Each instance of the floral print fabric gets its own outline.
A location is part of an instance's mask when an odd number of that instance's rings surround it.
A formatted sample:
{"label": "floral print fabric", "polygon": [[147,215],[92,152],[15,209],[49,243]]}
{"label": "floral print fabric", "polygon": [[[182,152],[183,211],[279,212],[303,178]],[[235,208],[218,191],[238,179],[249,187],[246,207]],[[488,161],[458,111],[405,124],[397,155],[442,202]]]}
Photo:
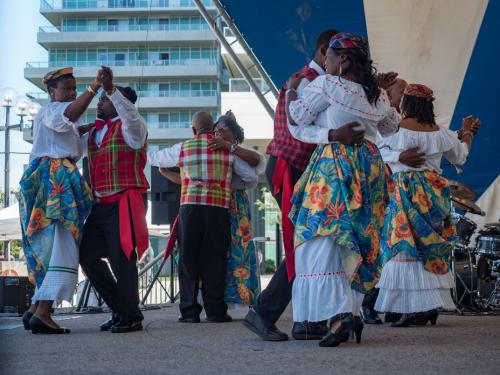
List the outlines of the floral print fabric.
{"label": "floral print fabric", "polygon": [[382,245],[384,261],[388,261],[400,253],[404,253],[406,257],[422,262],[426,270],[439,275],[443,275],[450,271],[449,266],[449,259],[453,243],[456,239],[456,229],[452,218],[451,201],[448,181],[437,173],[432,171],[407,171],[393,174],[391,178],[394,184],[394,191],[390,198],[386,214]]}
{"label": "floral print fabric", "polygon": [[385,167],[376,146],[365,140],[361,146],[349,146],[338,144],[318,146],[306,170],[296,185],[292,199],[293,206],[290,217],[295,226],[295,248],[316,236],[330,236],[341,249],[342,265],[349,279],[352,288],[364,294],[375,286],[379,278],[381,269],[380,246],[380,236],[383,228],[386,197]]}
{"label": "floral print fabric", "polygon": [[231,239],[231,244],[228,258],[225,293],[225,301],[229,303],[244,304],[250,305],[254,303],[256,297],[260,290],[256,251],[254,243],[250,221],[250,209],[247,193],[243,190],[233,190],[230,205]]}
{"label": "floral print fabric", "polygon": [[20,183],[19,205],[22,233],[23,249],[27,260],[28,272],[30,281],[40,287],[47,271],[49,265],[54,239],[55,224],[60,221],[69,232],[78,244],[82,234],[84,221],[90,212],[92,201],[90,189],[80,174],[75,163],[67,159],[54,159],[43,157],[34,159],[23,174]]}

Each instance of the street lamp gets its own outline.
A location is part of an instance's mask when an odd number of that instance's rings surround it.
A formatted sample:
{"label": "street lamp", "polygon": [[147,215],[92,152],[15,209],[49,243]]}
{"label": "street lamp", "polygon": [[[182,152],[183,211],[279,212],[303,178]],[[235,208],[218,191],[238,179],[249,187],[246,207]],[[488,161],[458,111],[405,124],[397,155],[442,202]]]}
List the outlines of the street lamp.
{"label": "street lamp", "polygon": [[[9,207],[9,194],[10,196],[9,184],[10,147],[10,130],[18,128],[21,132],[23,130],[24,118],[26,115],[31,122],[40,107],[40,106],[37,102],[35,106],[26,96],[19,96],[15,90],[11,88],[5,88],[0,91],[0,100],[5,110],[5,126],[0,127],[0,130],[5,130],[4,167],[4,207]],[[11,125],[10,122],[10,112],[12,108],[15,112],[20,118],[19,124]]]}

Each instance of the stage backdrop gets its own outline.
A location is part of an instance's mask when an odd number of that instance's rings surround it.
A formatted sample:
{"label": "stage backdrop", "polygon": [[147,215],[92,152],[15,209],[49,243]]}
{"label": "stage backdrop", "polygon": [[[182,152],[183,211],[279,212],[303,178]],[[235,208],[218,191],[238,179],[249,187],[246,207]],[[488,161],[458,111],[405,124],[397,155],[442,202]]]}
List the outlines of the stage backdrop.
{"label": "stage backdrop", "polygon": [[357,0],[342,1],[334,0],[299,0],[277,1],[262,0],[246,1],[220,0],[279,88],[290,74],[303,66],[312,58],[315,38],[322,31],[329,28],[358,33],[369,38],[372,55],[380,71],[397,70],[406,81],[424,83],[433,88],[437,96],[436,111],[440,125],[459,128],[462,118],[469,114],[479,117],[484,125],[474,144],[473,151],[461,174],[457,175],[455,169],[443,161],[444,175],[469,184],[481,194],[495,179],[500,171],[500,126],[497,113],[500,108],[500,74],[496,68],[500,55],[500,0]]}

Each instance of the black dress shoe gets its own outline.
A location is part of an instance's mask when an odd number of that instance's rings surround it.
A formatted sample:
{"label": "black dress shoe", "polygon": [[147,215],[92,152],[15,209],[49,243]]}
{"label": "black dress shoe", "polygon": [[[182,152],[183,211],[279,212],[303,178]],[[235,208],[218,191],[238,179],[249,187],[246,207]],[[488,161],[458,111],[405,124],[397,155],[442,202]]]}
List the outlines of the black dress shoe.
{"label": "black dress shoe", "polygon": [[396,313],[389,312],[385,313],[385,323],[394,323],[400,320],[403,314],[399,313]]}
{"label": "black dress shoe", "polygon": [[30,326],[29,322],[31,318],[32,318],[34,314],[29,311],[27,311],[23,314],[22,321],[23,325],[25,330],[30,330]]}
{"label": "black dress shoe", "polygon": [[194,318],[184,317],[180,316],[178,319],[178,322],[183,323],[200,323],[200,318],[198,317]]}
{"label": "black dress shoe", "polygon": [[232,322],[232,318],[230,315],[226,314],[226,315],[219,317],[207,317],[206,320],[207,322],[212,323],[221,323]]}
{"label": "black dress shoe", "polygon": [[376,312],[376,311],[372,309],[368,306],[362,306],[362,314],[363,322],[367,324],[383,324],[382,320],[380,318]]}
{"label": "black dress shoe", "polygon": [[53,328],[45,324],[44,322],[34,315],[33,315],[29,322],[31,330],[33,334],[66,334],[70,333],[70,330],[66,328]]}
{"label": "black dress shoe", "polygon": [[319,322],[309,322],[306,321],[302,322],[294,322],[292,332],[292,336],[297,340],[321,340],[328,332],[328,328],[325,322],[317,323]]}
{"label": "black dress shoe", "polygon": [[284,341],[288,340],[288,335],[280,330],[274,325],[273,325],[268,328],[264,323],[258,313],[252,308],[250,308],[242,323],[247,328],[256,334],[262,339],[266,341]]}
{"label": "black dress shoe", "polygon": [[119,322],[111,327],[110,332],[115,333],[126,333],[130,332],[139,331],[143,329],[142,322],[141,320],[133,321],[131,321],[133,322],[120,320]]}
{"label": "black dress shoe", "polygon": [[119,315],[115,313],[112,313],[111,318],[102,324],[100,326],[100,330],[103,331],[109,331],[112,327],[114,325],[118,324],[119,320]]}
{"label": "black dress shoe", "polygon": [[[349,337],[350,332],[353,331],[354,325],[354,318],[352,313],[343,313],[333,317],[330,321],[330,329],[327,334],[319,343],[319,347],[335,347],[347,341]],[[340,319],[340,324],[335,332],[331,332],[331,327]]]}
{"label": "black dress shoe", "polygon": [[435,325],[439,314],[437,310],[435,309],[434,309],[429,311],[421,313],[417,313],[416,316],[414,324],[420,326],[426,325],[430,320],[431,324],[431,325]]}
{"label": "black dress shoe", "polygon": [[411,325],[416,323],[417,319],[417,315],[415,314],[403,314],[400,319],[396,322],[391,323],[391,327],[408,327]]}

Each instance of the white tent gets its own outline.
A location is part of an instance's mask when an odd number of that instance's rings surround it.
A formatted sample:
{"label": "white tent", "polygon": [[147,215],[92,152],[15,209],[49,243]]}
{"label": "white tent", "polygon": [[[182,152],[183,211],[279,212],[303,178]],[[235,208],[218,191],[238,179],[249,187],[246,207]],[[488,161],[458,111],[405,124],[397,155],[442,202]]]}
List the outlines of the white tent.
{"label": "white tent", "polygon": [[1,210],[0,211],[0,241],[6,240],[10,240],[21,239],[21,229],[19,215],[19,210],[17,202],[16,204],[10,206]]}

